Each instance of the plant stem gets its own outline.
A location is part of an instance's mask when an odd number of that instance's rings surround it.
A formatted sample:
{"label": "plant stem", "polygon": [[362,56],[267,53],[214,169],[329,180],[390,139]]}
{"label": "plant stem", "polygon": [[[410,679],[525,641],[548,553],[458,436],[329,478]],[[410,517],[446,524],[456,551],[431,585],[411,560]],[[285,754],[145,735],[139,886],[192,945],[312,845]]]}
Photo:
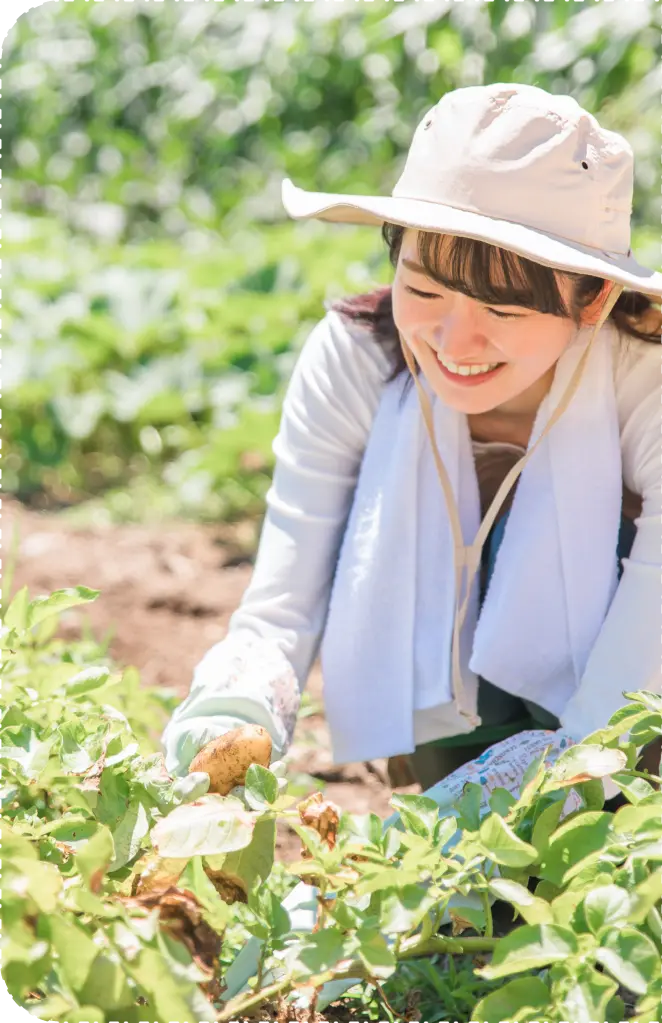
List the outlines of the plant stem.
{"label": "plant stem", "polygon": [[493,920],[489,896],[487,891],[481,891],[480,896],[486,918],[485,937],[488,938],[493,938]]}
{"label": "plant stem", "polygon": [[662,778],[658,776],[652,775],[647,772],[633,769],[629,769],[627,770],[619,771],[618,774],[632,777],[641,778],[647,781],[657,783],[658,785],[662,784]]}
{"label": "plant stem", "polygon": [[464,938],[460,937],[454,938],[436,935],[423,941],[416,937],[404,942],[400,954],[400,959],[406,959],[437,954],[453,954],[458,955],[494,951],[499,939],[492,937],[484,937],[478,936]]}
{"label": "plant stem", "polygon": [[[493,951],[497,944],[498,939],[490,937],[449,938],[436,935],[425,940],[418,936],[405,940],[400,951],[399,959],[403,960],[443,953],[458,954],[470,954]],[[230,1020],[239,1018],[248,1011],[303,983],[301,978],[296,980],[290,974],[262,990],[237,996],[229,1001],[217,1019],[217,1023],[226,1023]],[[329,981],[354,979],[358,982],[362,980],[374,983],[374,978],[367,972],[361,960],[350,960],[342,967],[329,970],[312,978],[307,986],[314,986],[320,988]]]}
{"label": "plant stem", "polygon": [[271,1000],[291,987],[293,982],[292,977],[289,975],[259,991],[250,993],[242,996],[238,995],[226,1003],[226,1007],[217,1018],[217,1023],[221,1023],[233,1019],[237,1019],[239,1015],[262,1004],[263,1002]]}

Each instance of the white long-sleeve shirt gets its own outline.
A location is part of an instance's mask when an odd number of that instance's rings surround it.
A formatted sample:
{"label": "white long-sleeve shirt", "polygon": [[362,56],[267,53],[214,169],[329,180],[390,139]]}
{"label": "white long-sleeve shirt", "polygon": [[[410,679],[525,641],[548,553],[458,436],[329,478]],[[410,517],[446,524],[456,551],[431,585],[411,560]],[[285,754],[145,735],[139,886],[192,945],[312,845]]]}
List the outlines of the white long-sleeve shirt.
{"label": "white long-sleeve shirt", "polygon": [[[187,742],[195,735],[191,756],[205,741],[246,720],[264,725],[272,735],[275,757],[284,754],[291,740],[300,697],[318,652],[324,628],[336,563],[369,433],[392,364],[383,347],[373,340],[365,327],[348,322],[332,309],[312,329],[296,362],[284,400],[279,431],[273,443],[276,462],[252,578],[240,604],[230,620],[227,636],[208,650],[195,669],[190,694],[176,710],[163,735],[168,770],[187,759]],[[579,738],[598,728],[624,703],[623,690],[662,689],[662,465],[661,346],[619,336],[614,365],[624,485],[643,500],[634,545],[580,684],[560,715],[563,727]],[[416,742],[427,740],[435,708],[413,713]]]}

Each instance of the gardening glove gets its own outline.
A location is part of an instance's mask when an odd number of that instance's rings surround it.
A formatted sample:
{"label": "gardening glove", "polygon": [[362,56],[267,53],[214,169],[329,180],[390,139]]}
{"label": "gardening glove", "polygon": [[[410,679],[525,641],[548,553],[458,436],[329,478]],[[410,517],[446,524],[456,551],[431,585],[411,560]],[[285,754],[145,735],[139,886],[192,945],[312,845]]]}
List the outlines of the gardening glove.
{"label": "gardening glove", "polygon": [[[494,789],[501,787],[516,795],[519,791],[524,773],[534,759],[550,746],[548,762],[552,762],[567,748],[577,743],[571,734],[561,730],[555,732],[537,730],[520,733],[490,747],[479,757],[460,768],[422,794],[434,800],[440,808],[440,816],[458,816],[460,812],[451,806],[461,795],[467,782],[479,783],[483,788],[481,814],[489,810],[489,800]],[[312,932],[317,918],[317,888],[301,882],[284,898],[283,907],[289,912],[292,930]],[[246,988],[247,981],[256,973],[262,942],[253,936],[243,948],[224,976],[225,988],[222,1000],[227,1001]],[[324,984],[318,995],[317,1010],[321,1011],[360,981],[352,979],[345,979]],[[478,895],[452,896],[441,924],[450,922],[450,910],[465,907],[479,909],[482,904]],[[566,814],[582,805],[579,796],[571,790],[564,810]],[[399,813],[395,812],[383,822],[383,831],[393,826],[402,827]],[[445,845],[441,853],[446,855],[462,835],[458,830]],[[310,999],[303,993],[295,997],[294,1006],[307,1009]],[[265,985],[277,979],[277,971],[271,971],[262,978]],[[277,954],[282,960],[286,952]]]}
{"label": "gardening glove", "polygon": [[229,633],[225,638],[210,648],[195,668],[189,694],[175,710],[162,735],[162,746],[168,771],[173,775],[182,776],[187,773],[190,762],[203,746],[234,728],[249,724],[260,725],[269,732],[272,742],[272,762],[281,759],[290,745],[300,703],[300,691],[291,665],[279,647],[271,640],[241,633]]}

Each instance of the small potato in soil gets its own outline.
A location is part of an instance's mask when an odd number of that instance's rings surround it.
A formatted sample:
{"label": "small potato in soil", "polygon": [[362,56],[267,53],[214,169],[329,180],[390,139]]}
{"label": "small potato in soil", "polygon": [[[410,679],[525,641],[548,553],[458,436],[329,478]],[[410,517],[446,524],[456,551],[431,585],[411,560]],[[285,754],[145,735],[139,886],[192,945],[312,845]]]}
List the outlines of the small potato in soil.
{"label": "small potato in soil", "polygon": [[271,737],[265,728],[257,725],[245,725],[232,730],[205,745],[191,761],[188,772],[203,771],[210,775],[210,792],[226,795],[236,786],[245,784],[246,771],[250,765],[256,763],[267,768],[270,764],[272,749]]}

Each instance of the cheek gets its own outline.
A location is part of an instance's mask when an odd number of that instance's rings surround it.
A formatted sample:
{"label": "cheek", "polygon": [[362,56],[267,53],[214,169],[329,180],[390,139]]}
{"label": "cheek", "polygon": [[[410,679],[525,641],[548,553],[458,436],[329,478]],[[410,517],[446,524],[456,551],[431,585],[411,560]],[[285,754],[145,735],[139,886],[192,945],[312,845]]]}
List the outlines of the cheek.
{"label": "cheek", "polygon": [[572,325],[554,318],[552,322],[529,322],[518,325],[515,329],[505,326],[499,333],[499,337],[494,337],[494,342],[507,360],[524,368],[529,367],[536,368],[540,367],[549,368],[561,355],[573,336]]}

